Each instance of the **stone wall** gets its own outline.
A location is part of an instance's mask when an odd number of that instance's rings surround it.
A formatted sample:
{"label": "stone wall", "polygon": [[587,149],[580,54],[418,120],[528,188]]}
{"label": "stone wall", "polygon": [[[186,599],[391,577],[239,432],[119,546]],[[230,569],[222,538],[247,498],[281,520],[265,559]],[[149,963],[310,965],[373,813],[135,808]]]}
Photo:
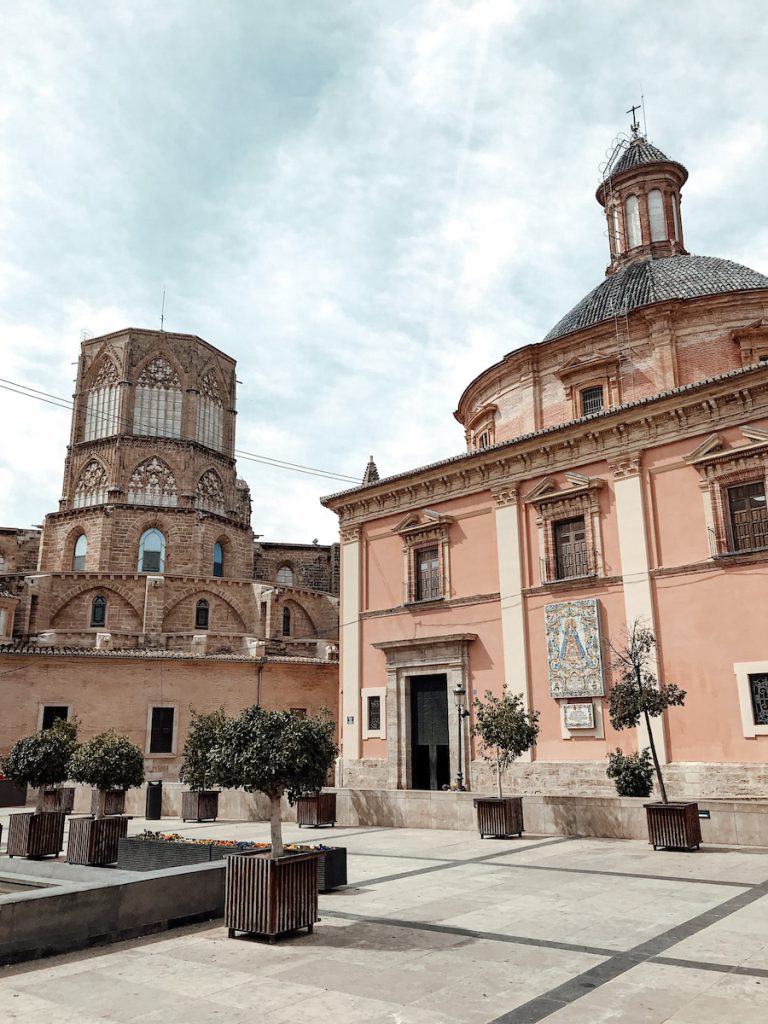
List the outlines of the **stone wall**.
{"label": "stone wall", "polygon": [[36,571],[41,537],[40,530],[32,529],[0,528],[0,578],[4,574],[10,574],[31,573]]}
{"label": "stone wall", "polygon": [[292,571],[294,586],[303,589],[319,590],[339,596],[339,568],[340,556],[338,544],[327,545],[307,544],[286,544],[256,541],[254,545],[254,579],[269,583],[277,583],[277,572],[285,566]]}

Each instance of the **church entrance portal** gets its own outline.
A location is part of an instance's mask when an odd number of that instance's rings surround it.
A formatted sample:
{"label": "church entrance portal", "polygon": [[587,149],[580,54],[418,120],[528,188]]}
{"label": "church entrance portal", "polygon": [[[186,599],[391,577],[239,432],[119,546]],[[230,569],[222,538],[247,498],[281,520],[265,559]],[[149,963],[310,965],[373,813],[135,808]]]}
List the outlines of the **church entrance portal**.
{"label": "church entrance portal", "polygon": [[450,783],[450,772],[447,675],[441,674],[410,677],[411,701],[412,789],[437,790]]}

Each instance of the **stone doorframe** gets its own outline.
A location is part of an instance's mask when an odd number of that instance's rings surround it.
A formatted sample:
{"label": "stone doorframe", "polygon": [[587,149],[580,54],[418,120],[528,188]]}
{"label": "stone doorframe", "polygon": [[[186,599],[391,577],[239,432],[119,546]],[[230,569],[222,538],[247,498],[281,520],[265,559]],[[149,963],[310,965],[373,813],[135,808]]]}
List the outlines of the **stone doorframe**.
{"label": "stone doorframe", "polygon": [[[465,706],[469,707],[472,696],[469,678],[469,644],[478,637],[474,632],[389,641],[372,644],[375,648],[384,651],[387,662],[386,721],[387,725],[387,789],[411,789],[412,768],[411,761],[411,676],[446,674],[448,697],[449,750],[451,781],[455,779],[458,756],[458,716],[452,692],[457,683],[461,683],[466,691]],[[469,789],[469,718],[462,719],[462,769],[465,787]]]}

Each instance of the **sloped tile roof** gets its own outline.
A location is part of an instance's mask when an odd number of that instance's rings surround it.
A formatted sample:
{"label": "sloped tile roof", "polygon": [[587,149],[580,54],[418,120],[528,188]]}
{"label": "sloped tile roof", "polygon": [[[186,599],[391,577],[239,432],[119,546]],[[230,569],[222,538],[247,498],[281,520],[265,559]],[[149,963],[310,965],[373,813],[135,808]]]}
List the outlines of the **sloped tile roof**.
{"label": "sloped tile roof", "polygon": [[643,139],[638,139],[631,142],[615,165],[610,170],[611,176],[630,169],[647,164],[659,162],[672,162],[665,154],[655,146]]}
{"label": "sloped tile roof", "polygon": [[545,337],[544,341],[549,341],[610,319],[617,313],[622,315],[638,308],[669,300],[694,298],[753,289],[768,289],[768,277],[758,272],[729,260],[693,255],[677,255],[655,260],[650,259],[628,264],[609,276],[587,295],[562,318]]}

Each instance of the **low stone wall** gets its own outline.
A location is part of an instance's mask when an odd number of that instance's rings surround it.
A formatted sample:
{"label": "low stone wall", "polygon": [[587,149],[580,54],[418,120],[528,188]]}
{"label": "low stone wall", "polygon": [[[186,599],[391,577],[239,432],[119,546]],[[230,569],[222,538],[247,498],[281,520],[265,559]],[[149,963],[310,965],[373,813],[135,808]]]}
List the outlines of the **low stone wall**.
{"label": "low stone wall", "polygon": [[[124,872],[115,872],[114,881],[66,881],[57,885],[51,872],[45,877],[48,883],[54,882],[54,887],[3,896],[0,900],[0,965],[40,958],[142,935],[193,922],[222,916],[224,903],[224,861],[141,874],[127,879]],[[0,875],[7,862],[0,859]]]}

